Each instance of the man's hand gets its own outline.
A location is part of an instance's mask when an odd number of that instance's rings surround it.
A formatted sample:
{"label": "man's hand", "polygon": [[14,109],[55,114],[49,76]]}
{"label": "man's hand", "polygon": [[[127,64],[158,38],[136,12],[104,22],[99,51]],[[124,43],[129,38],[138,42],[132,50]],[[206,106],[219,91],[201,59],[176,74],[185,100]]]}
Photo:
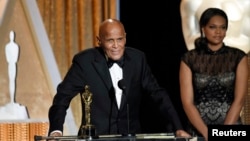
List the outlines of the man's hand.
{"label": "man's hand", "polygon": [[190,134],[183,130],[177,130],[176,133],[176,137],[190,138],[192,137]]}
{"label": "man's hand", "polygon": [[[62,133],[58,132],[52,132],[50,135],[50,137],[57,137],[62,136]],[[55,140],[47,140],[50,141],[57,141]]]}

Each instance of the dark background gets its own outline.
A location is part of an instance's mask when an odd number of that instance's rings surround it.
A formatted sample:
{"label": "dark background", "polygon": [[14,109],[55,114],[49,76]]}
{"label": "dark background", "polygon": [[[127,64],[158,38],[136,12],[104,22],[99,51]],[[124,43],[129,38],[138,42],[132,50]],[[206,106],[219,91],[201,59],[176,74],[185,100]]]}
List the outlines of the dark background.
{"label": "dark background", "polygon": [[[132,47],[137,48],[145,52],[147,59],[153,73],[161,86],[167,89],[174,105],[179,115],[185,128],[187,121],[186,116],[183,110],[180,99],[179,82],[179,70],[180,58],[183,53],[187,51],[183,37],[182,32],[180,10],[180,0],[120,0],[120,21],[124,24],[127,35],[127,45]],[[164,126],[162,117],[159,114],[157,110],[155,110],[155,105],[153,104],[146,98],[146,105],[144,107],[149,110],[144,111],[144,118],[143,122],[144,132],[162,132],[166,131]]]}

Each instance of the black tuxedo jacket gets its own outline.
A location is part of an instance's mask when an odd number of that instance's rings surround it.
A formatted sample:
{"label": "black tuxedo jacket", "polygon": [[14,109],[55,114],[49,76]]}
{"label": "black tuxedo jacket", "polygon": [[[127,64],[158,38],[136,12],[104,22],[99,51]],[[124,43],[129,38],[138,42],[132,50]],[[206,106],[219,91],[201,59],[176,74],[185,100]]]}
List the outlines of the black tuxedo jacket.
{"label": "black tuxedo jacket", "polygon": [[[145,95],[150,95],[152,98],[152,102],[156,102],[159,106],[161,112],[168,121],[172,121],[174,129],[182,129],[182,127],[179,118],[165,89],[161,88],[152,74],[146,60],[145,54],[137,49],[125,47],[123,73],[124,85],[126,86],[125,93],[122,97],[120,109],[118,109],[116,102],[114,90],[112,83],[111,78],[105,57],[101,47],[94,47],[80,52],[74,56],[71,66],[64,79],[58,86],[56,95],[54,96],[53,103],[49,111],[49,116],[50,126],[49,133],[55,130],[63,131],[63,126],[67,110],[73,97],[83,92],[85,85],[89,85],[93,100],[91,104],[91,124],[95,125],[96,129],[97,135],[106,134],[126,134],[128,130],[127,111],[126,101],[129,103],[130,133],[141,133],[140,118],[140,112],[142,96]],[[82,103],[83,116],[82,117],[82,124],[85,125],[84,104]]]}

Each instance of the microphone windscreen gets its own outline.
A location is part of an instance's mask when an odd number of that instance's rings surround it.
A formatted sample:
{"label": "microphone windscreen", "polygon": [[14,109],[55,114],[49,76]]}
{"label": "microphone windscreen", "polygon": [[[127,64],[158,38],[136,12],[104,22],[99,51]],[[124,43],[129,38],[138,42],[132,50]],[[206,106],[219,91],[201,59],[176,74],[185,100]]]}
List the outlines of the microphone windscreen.
{"label": "microphone windscreen", "polygon": [[127,89],[126,88],[125,84],[123,79],[122,79],[118,81],[118,87],[123,90]]}

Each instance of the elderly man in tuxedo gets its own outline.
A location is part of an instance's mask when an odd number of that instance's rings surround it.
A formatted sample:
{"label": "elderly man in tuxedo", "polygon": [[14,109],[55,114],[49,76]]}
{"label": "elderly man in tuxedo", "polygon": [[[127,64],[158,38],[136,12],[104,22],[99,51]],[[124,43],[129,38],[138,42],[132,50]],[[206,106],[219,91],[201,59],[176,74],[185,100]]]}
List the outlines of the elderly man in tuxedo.
{"label": "elderly man in tuxedo", "polygon": [[[99,35],[97,38],[99,46],[84,50],[75,55],[70,68],[62,82],[58,85],[57,92],[54,98],[53,103],[49,110],[49,119],[50,123],[49,134],[51,136],[63,136],[63,126],[67,110],[73,97],[84,92],[84,87],[88,85],[92,94],[91,113],[91,123],[95,126],[97,135],[137,133],[141,133],[140,116],[140,111],[142,96],[145,95],[150,95],[153,102],[157,103],[164,117],[173,124],[173,132],[175,132],[177,137],[191,137],[188,133],[184,131],[176,111],[165,89],[161,88],[152,74],[146,60],[145,54],[137,49],[129,47],[125,47],[126,41],[126,33],[123,24],[119,21],[115,19],[106,19],[100,26],[99,31]],[[86,124],[84,112],[83,112],[82,121],[82,125]],[[85,104],[82,102],[83,111]],[[127,128],[129,123],[129,129]]]}

